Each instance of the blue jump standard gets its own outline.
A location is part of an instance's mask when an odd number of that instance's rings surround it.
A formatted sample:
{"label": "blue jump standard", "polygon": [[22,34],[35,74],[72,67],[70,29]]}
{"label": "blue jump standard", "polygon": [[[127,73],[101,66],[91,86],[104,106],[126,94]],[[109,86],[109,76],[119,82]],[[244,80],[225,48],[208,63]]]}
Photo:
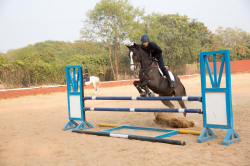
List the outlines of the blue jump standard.
{"label": "blue jump standard", "polygon": [[87,111],[116,111],[133,112],[167,112],[184,113],[197,113],[202,114],[202,113],[201,109],[169,109],[165,108],[167,109],[151,108],[111,108],[95,107],[84,107],[84,110]]}
{"label": "blue jump standard", "polygon": [[145,136],[132,135],[126,134],[120,134],[114,133],[102,132],[88,131],[76,130],[72,130],[72,132],[74,132],[84,134],[89,134],[101,136],[105,136],[121,138],[131,139],[145,141],[157,142],[164,143],[179,145],[185,145],[185,141],[171,140],[167,139],[157,138]]}
{"label": "blue jump standard", "polygon": [[112,96],[104,97],[106,96],[101,97],[91,96],[86,96],[85,95],[84,100],[174,100],[181,101],[179,100],[188,101],[200,101],[201,103],[202,99],[201,97],[184,96],[176,97],[165,97],[167,96],[161,97],[116,97]]}

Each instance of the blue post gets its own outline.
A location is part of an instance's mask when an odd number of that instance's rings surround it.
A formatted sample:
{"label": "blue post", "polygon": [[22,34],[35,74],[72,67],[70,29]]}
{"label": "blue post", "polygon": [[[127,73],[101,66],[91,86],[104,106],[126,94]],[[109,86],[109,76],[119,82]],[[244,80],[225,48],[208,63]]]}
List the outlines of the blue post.
{"label": "blue post", "polygon": [[[229,129],[222,144],[227,145],[231,144],[240,140],[240,138],[233,128],[233,120],[232,105],[231,82],[230,58],[230,50],[225,50],[223,51],[201,52],[200,55],[201,82],[202,97],[203,119],[203,129],[197,141],[199,142],[203,142],[216,137],[210,128]],[[223,54],[218,81],[217,77],[216,54]],[[220,87],[224,64],[225,64],[226,89]],[[213,56],[214,78],[212,75],[207,56],[212,54]],[[209,75],[212,88],[208,88],[206,84],[206,66]]]}
{"label": "blue post", "polygon": [[[84,102],[83,97],[84,95],[82,77],[82,67],[81,65],[79,66],[67,66],[66,69],[67,90],[68,107],[69,121],[64,127],[63,130],[67,130],[75,128],[80,130],[83,129],[92,128],[93,126],[86,121],[85,118],[85,113],[83,109],[84,107]],[[79,124],[75,121],[81,121],[81,123]],[[71,75],[71,71],[72,69],[72,73]]]}

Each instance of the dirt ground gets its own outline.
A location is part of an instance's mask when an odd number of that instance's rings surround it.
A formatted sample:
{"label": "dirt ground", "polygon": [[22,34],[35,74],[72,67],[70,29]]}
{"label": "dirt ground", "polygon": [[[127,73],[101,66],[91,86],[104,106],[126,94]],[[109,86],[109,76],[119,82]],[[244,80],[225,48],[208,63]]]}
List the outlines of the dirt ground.
{"label": "dirt ground", "polygon": [[[233,110],[234,122],[234,128],[241,138],[241,141],[227,146],[221,145],[227,130],[212,129],[217,137],[204,143],[197,143],[198,135],[182,134],[175,135],[167,138],[185,141],[186,146],[173,145],[161,143],[155,143],[144,141],[79,134],[70,131],[61,130],[68,121],[68,108],[66,92],[7,99],[0,100],[0,166],[23,165],[82,165],[86,166],[101,165],[120,165],[196,165],[250,165],[250,118],[249,114],[250,102],[250,73],[244,74],[232,74],[232,81]],[[99,127],[97,123],[104,123],[128,125],[161,128],[162,126],[157,125],[154,121],[154,113],[144,113],[130,112],[126,113],[116,112],[86,112],[87,121],[95,127],[91,130],[98,131],[106,129],[108,127]],[[86,101],[86,106],[107,107],[124,107],[147,108],[164,108],[164,105],[159,101]],[[122,87],[101,88],[101,96],[138,96],[138,93],[133,86],[120,86]],[[200,96],[200,77],[182,80],[187,92],[188,96]],[[202,130],[202,114],[187,114],[188,120],[193,120],[196,126],[188,128],[192,130]],[[201,108],[201,103],[197,102],[188,102],[188,108]],[[94,96],[94,89],[86,89],[85,96]],[[147,131],[139,132],[135,134],[148,135],[154,134]],[[182,117],[182,114],[174,113],[168,116],[178,117]],[[174,102],[176,108],[180,108],[178,104]]]}

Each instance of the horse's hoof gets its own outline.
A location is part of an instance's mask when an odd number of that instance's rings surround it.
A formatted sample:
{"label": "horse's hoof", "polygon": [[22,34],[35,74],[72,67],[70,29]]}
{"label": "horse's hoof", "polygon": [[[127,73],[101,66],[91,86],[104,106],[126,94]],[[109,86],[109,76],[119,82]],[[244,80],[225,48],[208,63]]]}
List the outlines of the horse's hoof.
{"label": "horse's hoof", "polygon": [[140,97],[147,97],[147,94],[145,92],[141,92],[143,93],[140,93]]}
{"label": "horse's hoof", "polygon": [[183,113],[184,117],[186,117],[186,113]]}
{"label": "horse's hoof", "polygon": [[155,97],[155,94],[152,92],[150,92],[149,97]]}

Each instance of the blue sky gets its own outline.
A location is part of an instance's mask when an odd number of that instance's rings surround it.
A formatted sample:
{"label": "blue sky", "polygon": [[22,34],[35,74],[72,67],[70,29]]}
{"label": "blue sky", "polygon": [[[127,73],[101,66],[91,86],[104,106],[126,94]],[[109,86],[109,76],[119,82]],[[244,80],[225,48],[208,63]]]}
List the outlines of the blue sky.
{"label": "blue sky", "polygon": [[[15,49],[27,46],[27,45],[48,40],[66,41],[73,42],[80,39],[80,29],[84,27],[82,22],[86,19],[85,15],[87,11],[93,9],[96,3],[97,3],[101,0],[0,0],[0,52],[6,53],[9,49]],[[136,7],[144,7],[147,14],[149,14],[153,12],[167,14],[174,14],[178,13],[181,15],[186,15],[192,19],[196,19],[201,22],[203,22],[213,33],[219,26],[235,28],[236,26],[250,33],[250,0],[131,0],[131,3]]]}

